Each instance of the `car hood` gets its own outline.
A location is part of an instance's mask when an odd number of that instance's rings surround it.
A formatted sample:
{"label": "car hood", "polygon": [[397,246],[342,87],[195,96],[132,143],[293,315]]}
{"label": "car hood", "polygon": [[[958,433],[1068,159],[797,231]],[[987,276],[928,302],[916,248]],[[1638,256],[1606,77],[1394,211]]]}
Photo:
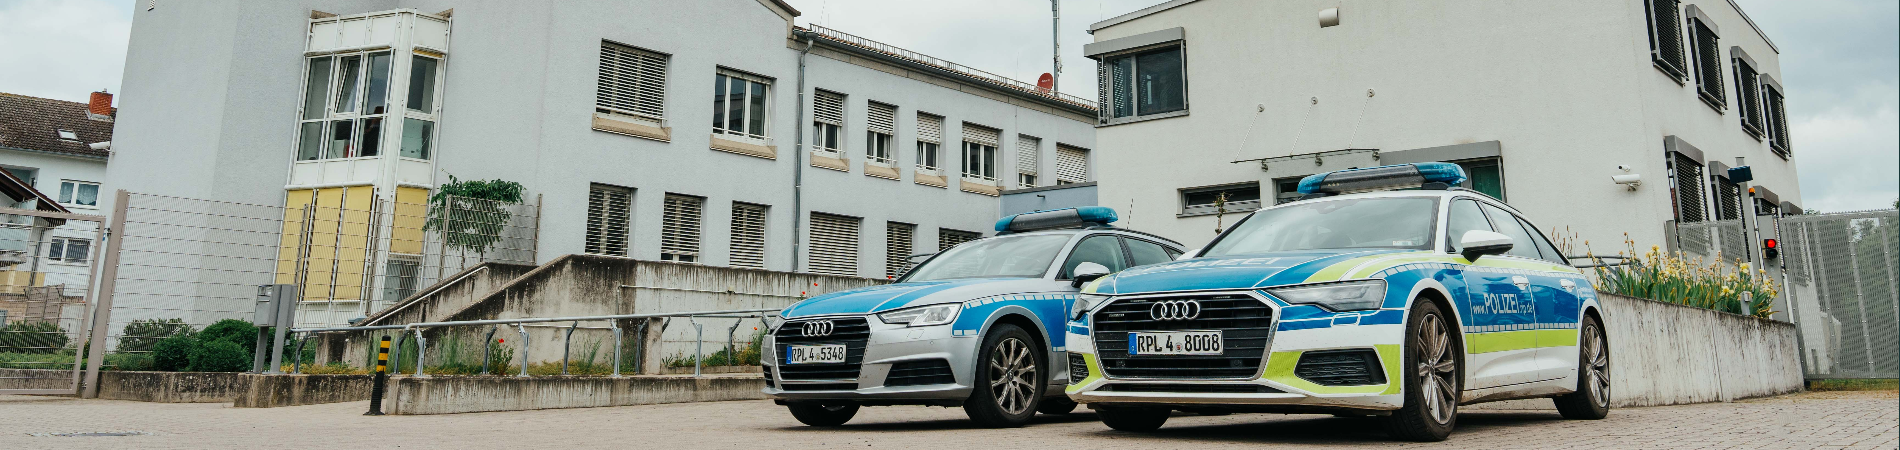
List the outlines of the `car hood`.
{"label": "car hood", "polygon": [[1133,294],[1155,292],[1224,289],[1242,289],[1339,280],[1350,269],[1372,259],[1402,253],[1419,253],[1415,250],[1395,249],[1342,249],[1338,250],[1319,250],[1197,258],[1131,268],[1100,279],[1084,287],[1083,292],[1102,294]]}
{"label": "car hood", "polygon": [[842,314],[869,314],[912,306],[957,302],[993,296],[1046,290],[1050,282],[1037,278],[973,278],[923,282],[909,282],[875,286],[825,294],[801,301],[783,310],[782,316],[788,318],[808,316]]}

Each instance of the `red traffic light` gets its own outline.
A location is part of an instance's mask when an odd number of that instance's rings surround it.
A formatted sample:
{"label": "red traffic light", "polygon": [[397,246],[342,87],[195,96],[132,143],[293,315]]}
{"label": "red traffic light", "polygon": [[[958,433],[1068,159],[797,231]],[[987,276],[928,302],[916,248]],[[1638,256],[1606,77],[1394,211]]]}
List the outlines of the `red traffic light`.
{"label": "red traffic light", "polygon": [[1776,239],[1764,239],[1764,248],[1772,249],[1777,248],[1778,243]]}

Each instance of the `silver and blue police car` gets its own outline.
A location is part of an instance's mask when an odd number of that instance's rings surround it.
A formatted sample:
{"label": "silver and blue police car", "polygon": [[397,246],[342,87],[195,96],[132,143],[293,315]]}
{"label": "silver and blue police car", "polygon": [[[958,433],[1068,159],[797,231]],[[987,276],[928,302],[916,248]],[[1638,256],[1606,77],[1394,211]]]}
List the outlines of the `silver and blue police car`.
{"label": "silver and blue police car", "polygon": [[1110,428],[1143,432],[1161,427],[1172,411],[1314,413],[1380,417],[1391,437],[1412,440],[1444,440],[1452,430],[1460,404],[1551,396],[1564,418],[1599,419],[1608,413],[1610,356],[1593,285],[1517,210],[1484,194],[1454,187],[1466,177],[1458,165],[1423,162],[1310,175],[1298,184],[1303,199],[1254,212],[1181,261],[1133,268],[1087,282],[1067,325],[1072,400],[1090,405]]}
{"label": "silver and blue police car", "polygon": [[1064,414],[1076,407],[1063,393],[1068,340],[1063,327],[1078,287],[1077,274],[1087,279],[1135,265],[1169,261],[1185,252],[1175,241],[1108,225],[1117,220],[1113,209],[1085,207],[1022,214],[1003,218],[996,226],[999,235],[962,244],[932,256],[890,284],[817,296],[786,308],[768,333],[764,347],[765,392],[787,407],[796,419],[811,426],[838,426],[850,420],[861,406],[904,405],[962,406],[970,418],[983,426],[1021,426],[1037,413]]}

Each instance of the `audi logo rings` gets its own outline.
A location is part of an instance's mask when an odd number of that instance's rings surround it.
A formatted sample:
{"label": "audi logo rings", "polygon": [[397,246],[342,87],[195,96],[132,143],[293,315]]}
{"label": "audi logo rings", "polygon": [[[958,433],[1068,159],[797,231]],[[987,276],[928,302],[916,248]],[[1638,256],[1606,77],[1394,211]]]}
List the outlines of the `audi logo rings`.
{"label": "audi logo rings", "polygon": [[830,320],[820,320],[816,321],[803,322],[801,332],[803,337],[822,337],[831,335],[835,329],[835,324]]}
{"label": "audi logo rings", "polygon": [[1158,321],[1170,321],[1189,320],[1197,318],[1202,311],[1202,306],[1195,300],[1172,300],[1168,301],[1155,302],[1150,309],[1151,318]]}

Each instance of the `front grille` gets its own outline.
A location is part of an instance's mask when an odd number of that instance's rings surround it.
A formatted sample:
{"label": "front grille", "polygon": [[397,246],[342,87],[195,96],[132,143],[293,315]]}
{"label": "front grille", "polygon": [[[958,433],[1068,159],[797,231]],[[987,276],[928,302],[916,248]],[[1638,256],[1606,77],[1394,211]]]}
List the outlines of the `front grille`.
{"label": "front grille", "polygon": [[903,362],[894,364],[886,378],[885,386],[916,386],[955,383],[954,375],[948,361],[941,359]]}
{"label": "front grille", "polygon": [[776,388],[776,384],[774,376],[774,372],[772,366],[762,366],[762,374],[768,388]]}
{"label": "front grille", "polygon": [[[780,377],[785,380],[846,380],[855,381],[858,376],[870,330],[867,321],[862,317],[819,319],[833,322],[833,330],[828,336],[803,336],[804,324],[815,320],[794,320],[783,324],[774,336],[775,344],[774,355],[781,358],[790,354],[789,345],[843,344],[847,347],[845,363],[821,364],[784,364],[783,360],[778,361]],[[793,390],[790,385],[786,385],[784,389]]]}
{"label": "front grille", "polygon": [[781,388],[786,391],[849,391],[857,389],[857,384],[853,383],[814,383],[810,384],[783,384]]}
{"label": "front grille", "polygon": [[[1185,379],[1216,379],[1253,378],[1258,372],[1271,337],[1273,311],[1267,304],[1247,294],[1235,293],[1117,300],[1093,314],[1093,337],[1103,370],[1111,377]],[[1198,330],[1222,330],[1223,355],[1128,356],[1128,333],[1132,331],[1193,331]],[[1201,306],[1201,313],[1195,319],[1160,321],[1151,318],[1150,310],[1156,301],[1196,300]]]}
{"label": "front grille", "polygon": [[1378,368],[1378,359],[1375,351],[1364,349],[1307,352],[1301,355],[1294,372],[1297,377],[1322,385],[1336,386],[1385,384],[1384,374]]}
{"label": "front grille", "polygon": [[1089,376],[1089,372],[1084,355],[1079,353],[1068,353],[1069,369],[1069,383],[1074,384],[1081,382]]}
{"label": "front grille", "polygon": [[1215,385],[1195,384],[1113,384],[1100,389],[1101,391],[1118,392],[1161,393],[1282,393],[1283,391],[1267,386],[1246,384],[1219,384]]}

